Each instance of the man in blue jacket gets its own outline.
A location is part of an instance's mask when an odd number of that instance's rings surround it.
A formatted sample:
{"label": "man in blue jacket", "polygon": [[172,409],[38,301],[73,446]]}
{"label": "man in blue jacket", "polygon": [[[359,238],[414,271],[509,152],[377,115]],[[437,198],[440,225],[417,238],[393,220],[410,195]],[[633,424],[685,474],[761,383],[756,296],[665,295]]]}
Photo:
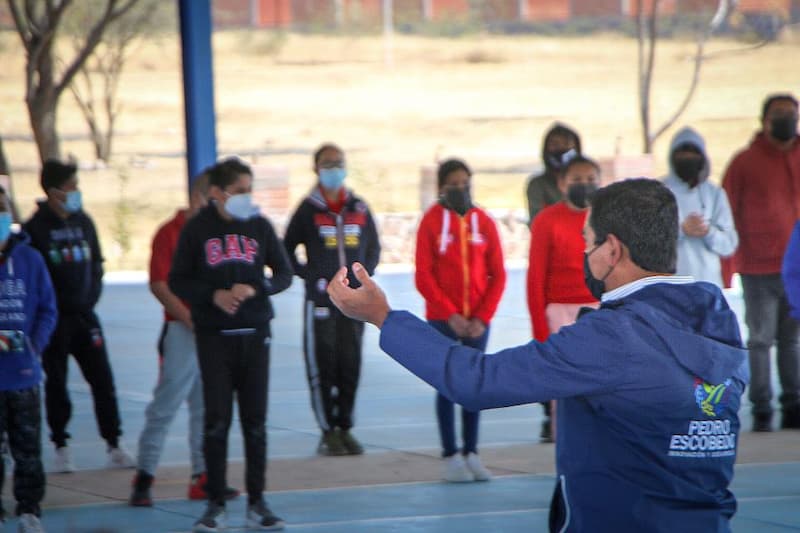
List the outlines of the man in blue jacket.
{"label": "man in blue jacket", "polygon": [[349,289],[345,269],[340,269],[328,289],[334,303],[346,314],[381,327],[380,345],[384,351],[453,401],[473,410],[559,399],[557,447],[557,485],[551,505],[550,531],[577,532],[663,531],[728,532],[737,502],[728,487],[732,478],[740,425],[737,413],[748,378],[745,354],[736,318],[717,286],[675,275],[678,216],[674,195],[658,181],[639,179],[615,183],[595,193],[584,234],[586,283],[602,301],[600,309],[586,314],[542,343],[532,342],[490,355],[452,342],[406,311],[391,311],[384,294],[359,265],[352,267],[362,287]]}
{"label": "man in blue jacket", "polygon": [[[0,434],[7,433],[11,453],[14,459],[14,496],[17,502],[16,513],[20,518],[19,531],[42,531],[39,519],[41,512],[40,505],[45,489],[45,478],[41,457],[41,413],[40,384],[42,380],[41,353],[48,344],[57,321],[56,298],[44,260],[38,252],[28,244],[29,238],[23,233],[10,233],[12,219],[8,198],[4,189],[0,186]],[[4,465],[0,458],[0,491],[5,478]],[[0,524],[5,520],[5,512],[0,504]]]}

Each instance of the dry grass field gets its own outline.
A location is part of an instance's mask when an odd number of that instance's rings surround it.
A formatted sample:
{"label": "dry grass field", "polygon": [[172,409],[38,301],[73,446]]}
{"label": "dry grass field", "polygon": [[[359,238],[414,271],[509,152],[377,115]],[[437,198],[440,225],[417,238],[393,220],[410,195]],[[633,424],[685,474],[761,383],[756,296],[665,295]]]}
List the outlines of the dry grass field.
{"label": "dry grass field", "polygon": [[[309,152],[322,141],[335,140],[348,151],[351,186],[366,197],[377,212],[417,211],[420,167],[448,155],[462,156],[476,168],[475,194],[480,204],[495,208],[522,208],[526,170],[537,165],[542,133],[555,119],[565,121],[580,130],[587,155],[637,154],[642,150],[637,113],[635,40],[613,35],[580,38],[473,36],[455,39],[394,36],[390,66],[381,37],[287,35],[279,47],[269,33],[223,32],[214,37],[219,154],[239,154],[260,164],[288,167],[293,205],[312,184]],[[85,203],[98,224],[110,269],[145,269],[151,236],[156,226],[184,201],[185,175],[180,56],[177,35],[142,44],[128,62],[119,96],[123,104],[111,167],[103,170],[84,170],[81,174]],[[764,95],[777,91],[800,92],[800,39],[788,35],[782,42],[747,53],[707,61],[698,93],[678,125],[692,124],[706,136],[713,161],[713,180],[717,180],[732,154],[749,140],[758,125],[757,118]],[[17,202],[27,216],[38,196],[38,163],[23,102],[24,54],[13,32],[0,33],[0,130],[13,171]],[[653,114],[656,124],[668,116],[682,97],[691,69],[692,42],[664,41],[659,44]],[[65,93],[58,117],[63,153],[74,153],[83,164],[91,164],[92,152],[84,124],[70,95]],[[655,145],[657,173],[665,170],[665,155],[671,130]],[[741,48],[744,44],[720,39],[710,44],[710,51]],[[128,233],[130,250],[125,254],[118,243]]]}

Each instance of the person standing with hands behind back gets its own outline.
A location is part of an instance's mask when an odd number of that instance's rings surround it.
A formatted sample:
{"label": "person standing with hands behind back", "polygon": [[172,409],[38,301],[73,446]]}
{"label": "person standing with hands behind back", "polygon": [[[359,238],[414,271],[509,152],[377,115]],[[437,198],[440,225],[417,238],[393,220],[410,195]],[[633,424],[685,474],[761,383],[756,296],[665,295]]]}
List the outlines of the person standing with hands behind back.
{"label": "person standing with hands behind back", "polygon": [[[486,212],[473,204],[471,198],[471,170],[462,160],[450,159],[440,164],[437,173],[440,201],[425,212],[417,232],[415,283],[425,300],[427,321],[440,333],[467,346],[485,350],[488,339],[490,322],[497,308],[505,286],[506,277],[501,246],[495,223]],[[451,482],[488,481],[492,475],[482,464],[477,451],[479,412],[461,408],[463,446],[460,451],[456,445],[454,411],[454,403],[442,394],[436,393],[436,411],[444,458],[443,480]]]}
{"label": "person standing with hands behind back", "polygon": [[[372,274],[378,263],[381,249],[374,221],[366,202],[344,187],[347,170],[344,151],[335,144],[322,144],[313,155],[314,169],[319,181],[293,214],[285,234],[284,243],[295,271],[305,282],[304,336],[303,343],[312,407],[322,434],[317,450],[318,455],[335,456],[363,454],[363,447],[350,431],[354,424],[353,412],[360,373],[364,323],[345,316],[332,304],[326,292],[327,284],[339,268],[360,261]],[[301,264],[295,251],[301,244],[305,248],[306,262]],[[357,285],[354,276],[350,281]]]}
{"label": "person standing with hands behind back", "polygon": [[[284,527],[284,521],[273,514],[263,499],[266,474],[266,413],[268,397],[270,342],[270,321],[274,315],[269,297],[287,288],[291,284],[292,272],[288,258],[270,222],[260,214],[252,202],[252,173],[249,167],[233,157],[216,164],[209,171],[209,197],[212,203],[187,221],[180,235],[169,278],[169,290],[189,303],[194,328],[205,403],[204,430],[204,453],[207,472],[208,505],[205,514],[194,524],[194,531],[217,531],[225,527],[227,440],[231,421],[234,392],[237,398],[245,451],[245,474],[248,497],[247,526],[276,531]],[[265,276],[265,266],[273,272],[269,278]]]}

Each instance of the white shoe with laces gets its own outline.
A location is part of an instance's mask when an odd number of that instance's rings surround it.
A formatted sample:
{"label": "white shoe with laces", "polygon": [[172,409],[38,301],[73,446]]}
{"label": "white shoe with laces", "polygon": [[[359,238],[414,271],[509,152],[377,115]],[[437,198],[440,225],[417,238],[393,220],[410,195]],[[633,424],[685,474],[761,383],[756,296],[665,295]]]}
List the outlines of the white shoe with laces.
{"label": "white shoe with laces", "polygon": [[39,519],[35,514],[29,513],[20,514],[18,525],[18,533],[44,533],[44,529]]}
{"label": "white shoe with laces", "polygon": [[465,463],[464,458],[459,452],[454,455],[444,459],[444,464],[443,479],[446,481],[456,483],[471,482],[475,480],[474,476]]}
{"label": "white shoe with laces", "polygon": [[122,443],[119,443],[117,447],[108,449],[108,455],[107,468],[133,468],[137,465],[132,456]]}
{"label": "white shoe with laces", "polygon": [[75,471],[75,467],[72,459],[70,449],[66,446],[56,448],[53,464],[53,472],[58,473],[71,473]]}
{"label": "white shoe with laces", "polygon": [[465,458],[466,465],[473,475],[476,481],[487,481],[491,480],[492,476],[491,472],[483,466],[479,456],[475,453],[469,453]]}

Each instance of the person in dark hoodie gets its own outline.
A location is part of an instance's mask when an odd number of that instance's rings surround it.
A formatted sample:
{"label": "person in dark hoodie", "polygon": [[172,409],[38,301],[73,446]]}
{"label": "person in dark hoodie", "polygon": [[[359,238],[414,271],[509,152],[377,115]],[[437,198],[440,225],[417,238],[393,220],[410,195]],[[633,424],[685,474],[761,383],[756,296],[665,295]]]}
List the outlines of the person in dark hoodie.
{"label": "person in dark hoodie", "polygon": [[76,166],[49,159],[43,165],[40,184],[48,199],[38,203],[38,209],[24,225],[24,230],[31,236],[31,243],[44,257],[55,289],[59,313],[58,323],[49,345],[41,357],[46,376],[45,387],[45,402],[51,439],[56,448],[54,472],[73,472],[74,466],[67,442],[70,436],[66,429],[71,417],[72,407],[67,388],[68,356],[73,355],[91,389],[97,423],[101,437],[107,442],[108,467],[131,468],[136,464],[120,440],[122,430],[113,376],[101,326],[94,309],[101,295],[103,271],[103,259],[94,223],[83,209]]}
{"label": "person in dark hoodie", "polygon": [[[363,322],[343,316],[330,302],[326,290],[329,281],[340,267],[360,261],[372,275],[378,263],[381,249],[374,220],[365,201],[343,186],[347,171],[344,151],[334,144],[322,144],[313,155],[314,171],[318,177],[318,182],[292,215],[283,240],[297,275],[305,281],[304,337],[303,342],[312,407],[322,434],[317,450],[317,454],[333,456],[362,454],[363,447],[350,431],[354,424],[353,412],[361,365]],[[297,256],[296,248],[304,245],[306,260],[302,264]]]}
{"label": "person in dark hoodie", "polygon": [[546,207],[560,202],[563,197],[557,181],[560,173],[570,158],[582,154],[580,137],[576,131],[561,123],[555,123],[545,134],[542,145],[542,159],[544,166],[543,174],[529,176],[526,188],[526,196],[529,215],[529,224],[531,224],[539,212]]}
{"label": "person in dark hoodie", "polygon": [[[268,395],[272,308],[270,297],[289,287],[293,273],[288,257],[271,224],[252,202],[252,170],[240,160],[233,158],[219,162],[208,170],[210,204],[188,220],[180,234],[168,280],[169,290],[189,304],[203,386],[204,414],[204,454],[207,472],[208,503],[205,513],[194,525],[194,531],[218,531],[225,527],[227,440],[231,422],[234,392],[237,398],[245,449],[245,473],[248,501],[246,518],[248,527],[270,530],[283,529],[284,521],[272,513],[263,498],[266,478],[266,414]],[[271,276],[265,276],[265,266],[271,270]]]}
{"label": "person in dark hoodie", "polygon": [[[41,415],[40,384],[42,380],[41,355],[48,343],[57,321],[56,299],[46,266],[40,254],[28,244],[29,238],[23,233],[11,233],[12,219],[9,200],[5,190],[0,186],[0,434],[7,433],[10,450],[14,460],[14,496],[17,501],[16,513],[20,518],[19,531],[32,532],[43,531],[39,519],[41,514],[40,503],[45,493],[45,476],[41,458]],[[0,492],[5,478],[4,461],[0,459]],[[0,524],[5,521],[6,515],[0,504]]]}
{"label": "person in dark hoodie", "polygon": [[469,409],[494,408],[558,398],[557,481],[550,512],[550,531],[569,532],[654,531],[729,532],[737,501],[728,486],[732,480],[740,427],[737,411],[748,379],[747,354],[742,344],[737,320],[717,285],[675,276],[678,211],[674,196],[660,181],[636,179],[611,184],[592,195],[590,216],[584,229],[586,284],[601,301],[601,308],[583,314],[574,325],[566,326],[542,343],[536,341],[490,354],[453,342],[407,311],[392,311],[383,293],[360,264],[352,265],[361,288],[350,288],[346,270],[342,267],[328,287],[333,302],[347,315],[380,327],[380,346],[387,354],[452,400]]}

